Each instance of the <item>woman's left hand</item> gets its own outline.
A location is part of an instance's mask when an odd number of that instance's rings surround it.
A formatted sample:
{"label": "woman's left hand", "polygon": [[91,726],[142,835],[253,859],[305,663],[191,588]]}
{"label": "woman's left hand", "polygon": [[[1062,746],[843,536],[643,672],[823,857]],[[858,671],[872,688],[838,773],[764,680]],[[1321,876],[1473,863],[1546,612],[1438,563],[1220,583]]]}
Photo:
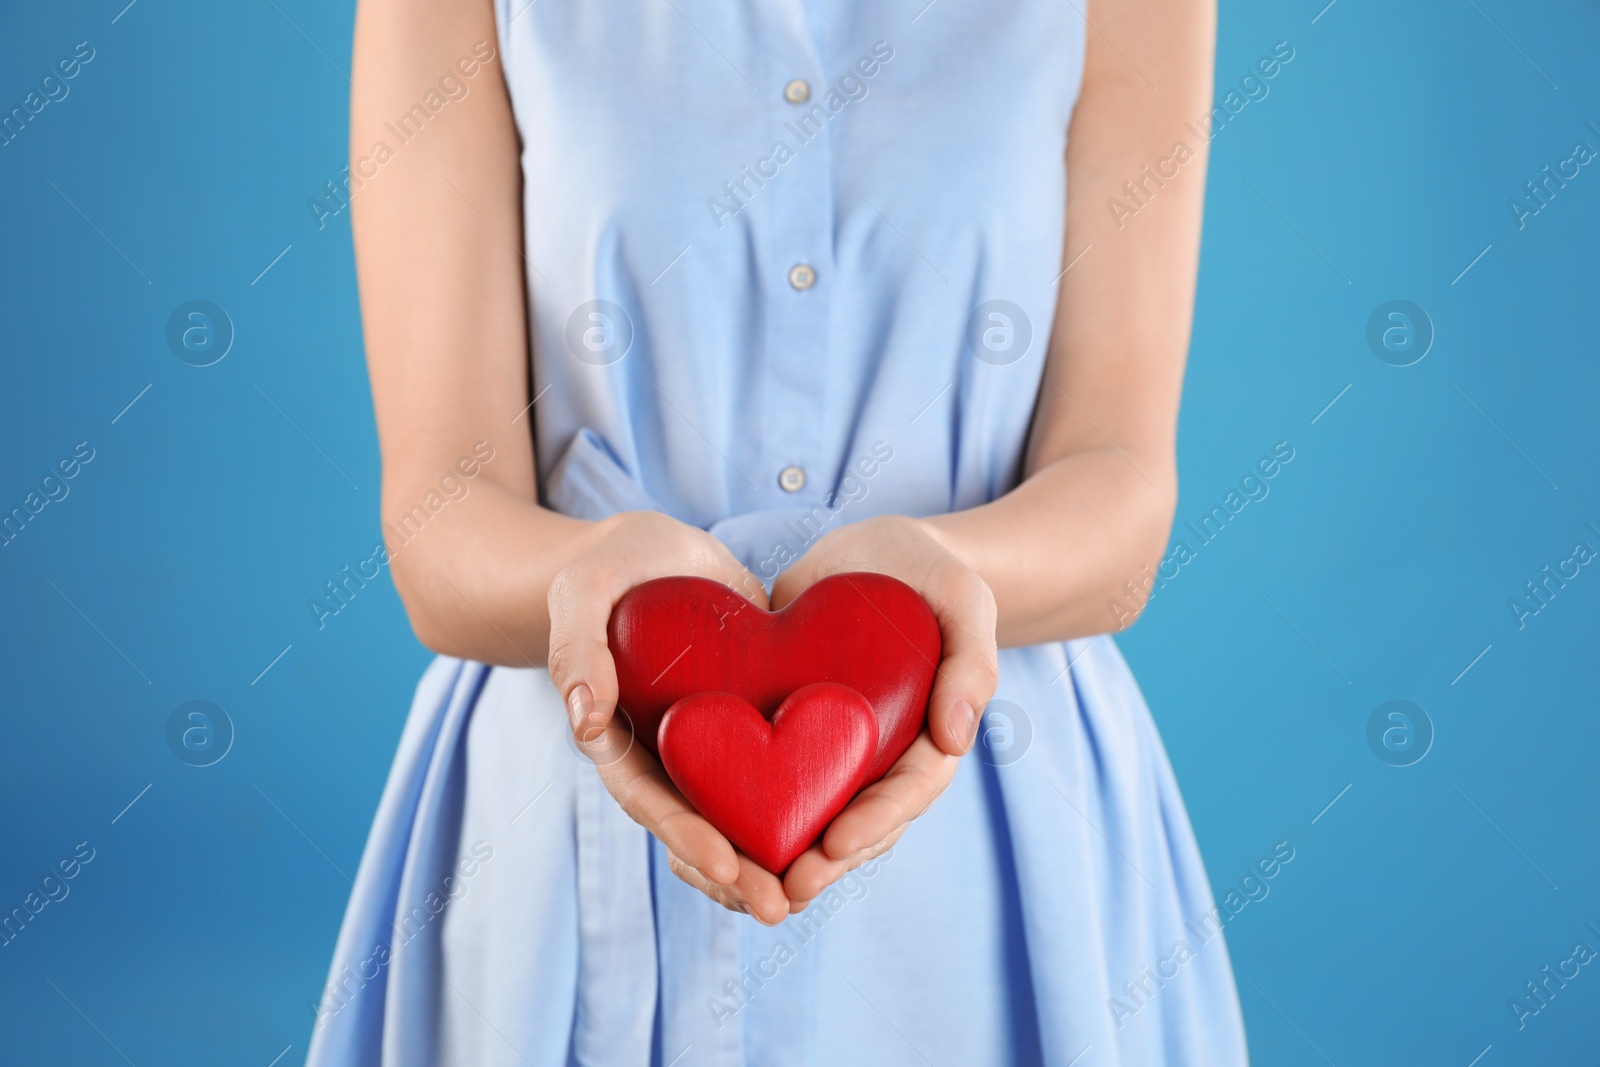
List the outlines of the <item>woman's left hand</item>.
{"label": "woman's left hand", "polygon": [[795,860],[783,882],[795,913],[843,875],[892,847],[910,822],[924,812],[952,780],[958,761],[973,745],[981,712],[995,691],[998,679],[995,600],[983,578],[945,547],[927,523],[899,515],[865,520],[828,533],[776,580],[771,599],[773,611],[787,605],[815,582],[830,575],[856,571],[878,572],[897,578],[915,589],[931,607],[942,632],[943,655],[930,696],[927,726],[882,779],[866,788],[834,819],[820,841]]}

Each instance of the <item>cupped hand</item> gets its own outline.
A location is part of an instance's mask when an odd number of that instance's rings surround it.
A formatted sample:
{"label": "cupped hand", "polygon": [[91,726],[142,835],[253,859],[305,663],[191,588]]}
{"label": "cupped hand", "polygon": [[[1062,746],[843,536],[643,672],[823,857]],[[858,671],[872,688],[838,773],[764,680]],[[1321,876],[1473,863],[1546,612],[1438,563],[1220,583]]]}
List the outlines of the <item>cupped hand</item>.
{"label": "cupped hand", "polygon": [[655,578],[678,575],[702,576],[733,587],[759,608],[768,606],[764,588],[715,537],[655,512],[629,512],[597,523],[595,540],[556,574],[549,591],[551,633],[548,663],[551,679],[563,698],[578,748],[592,759],[605,786],[627,814],[657,837],[668,850],[670,868],[679,878],[730,909],[745,912],[771,926],[788,916],[790,904],[779,879],[740,853],[684,799],[653,755],[635,740],[625,716],[617,716],[618,686],[615,664],[607,643],[607,625],[614,605],[632,587]]}
{"label": "cupped hand", "polygon": [[838,878],[892,847],[911,821],[921,815],[952,781],[959,759],[973,746],[981,710],[993,695],[998,681],[995,602],[991,591],[979,575],[947,549],[929,525],[913,518],[887,516],[845,526],[824,536],[776,581],[771,599],[773,610],[786,606],[816,581],[834,574],[861,571],[884,573],[904,582],[920,593],[935,615],[941,630],[943,654],[930,695],[927,726],[881,781],[866,788],[833,820],[820,842],[801,855],[787,871],[783,884],[792,911],[799,911]]}

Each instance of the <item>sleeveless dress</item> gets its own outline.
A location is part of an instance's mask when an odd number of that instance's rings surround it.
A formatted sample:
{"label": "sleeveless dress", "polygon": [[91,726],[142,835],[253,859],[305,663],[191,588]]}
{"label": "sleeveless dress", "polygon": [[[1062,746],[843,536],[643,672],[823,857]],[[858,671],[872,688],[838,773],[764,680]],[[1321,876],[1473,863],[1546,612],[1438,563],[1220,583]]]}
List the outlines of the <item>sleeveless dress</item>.
{"label": "sleeveless dress", "polygon": [[[1046,0],[963,2],[496,0],[499,50],[521,137],[538,460],[543,503],[579,518],[653,508],[709,530],[768,582],[830,528],[877,514],[934,514],[984,504],[1017,484],[1064,262],[1065,140],[1084,65],[1082,5]],[[1246,1062],[1242,1022],[1220,922],[1174,777],[1142,697],[1111,638],[1002,650],[999,690],[951,786],[888,855],[859,869],[776,929],[724,910],[672,876],[659,843],[624,816],[570,740],[561,702],[545,674],[439,657],[422,678],[362,861],[319,1012],[309,1061],[312,1065],[698,1067],[874,1064],[1233,1065]]]}

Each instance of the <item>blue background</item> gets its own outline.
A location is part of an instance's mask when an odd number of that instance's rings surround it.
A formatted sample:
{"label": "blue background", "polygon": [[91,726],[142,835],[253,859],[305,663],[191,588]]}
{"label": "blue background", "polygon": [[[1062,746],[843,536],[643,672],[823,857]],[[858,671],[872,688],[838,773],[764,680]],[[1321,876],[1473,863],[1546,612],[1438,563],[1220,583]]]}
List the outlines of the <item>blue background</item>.
{"label": "blue background", "polygon": [[[1255,1059],[1261,1064],[1544,1064],[1593,1062],[1600,1033],[1600,967],[1588,966],[1520,1030],[1508,1003],[1583,940],[1600,950],[1596,780],[1600,566],[1587,566],[1520,630],[1507,602],[1582,539],[1600,549],[1595,360],[1600,166],[1588,165],[1520,230],[1506,202],[1583,140],[1600,149],[1596,9],[1570,0],[1528,12],[1506,0],[1246,2],[1224,6],[1217,62],[1218,97],[1283,40],[1296,55],[1214,141],[1196,328],[1181,429],[1179,534],[1196,550],[1122,642],[1164,732],[1219,897],[1284,839],[1297,854],[1227,927]],[[96,56],[0,155],[5,220],[0,404],[0,512],[14,508],[82,440],[96,456],[1,554],[0,911],[18,906],[57,860],[87,840],[96,856],[0,955],[0,1062],[268,1065],[300,1062],[348,889],[414,684],[427,661],[385,576],[318,631],[306,601],[378,541],[378,464],[346,213],[319,230],[308,202],[345,163],[350,4],[98,0],[9,6],[0,15],[0,109],[9,110],[83,39]],[[201,369],[177,360],[165,340],[169,315],[197,297],[222,305],[237,335],[225,360]],[[237,733],[227,757],[203,769],[179,761],[165,739],[172,710],[196,698],[225,707]],[[1437,335],[1421,363],[1395,368],[1367,345],[1368,316],[1392,298],[1422,306]],[[1435,735],[1421,762],[1393,767],[1366,740],[1373,710],[1396,698],[1422,707]],[[1185,531],[1281,440],[1296,456],[1210,545]]]}

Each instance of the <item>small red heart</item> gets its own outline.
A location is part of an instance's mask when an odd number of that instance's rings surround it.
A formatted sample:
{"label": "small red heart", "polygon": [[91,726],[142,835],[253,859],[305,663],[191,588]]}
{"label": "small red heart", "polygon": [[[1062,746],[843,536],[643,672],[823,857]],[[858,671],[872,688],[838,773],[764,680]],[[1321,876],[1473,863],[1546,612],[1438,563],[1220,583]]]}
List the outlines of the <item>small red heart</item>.
{"label": "small red heart", "polygon": [[890,576],[865,572],[834,575],[817,582],[778,613],[762,611],[727,586],[704,578],[670,577],[643,583],[624,595],[608,621],[608,643],[616,662],[620,703],[640,741],[655,751],[660,718],[679,699],[701,692],[732,693],[770,718],[791,693],[813,682],[835,682],[855,690],[869,702],[877,721],[877,744],[866,780],[880,779],[920,733],[941,648],[938,622],[917,591]]}
{"label": "small red heart", "polygon": [[731,693],[701,692],[676,701],[661,720],[658,742],[662,765],[690,803],[743,852],[769,871],[779,875],[817,838],[868,779],[867,774],[879,737],[872,706],[856,690],[834,683],[818,683],[799,688],[784,701],[769,723],[751,703]]}

